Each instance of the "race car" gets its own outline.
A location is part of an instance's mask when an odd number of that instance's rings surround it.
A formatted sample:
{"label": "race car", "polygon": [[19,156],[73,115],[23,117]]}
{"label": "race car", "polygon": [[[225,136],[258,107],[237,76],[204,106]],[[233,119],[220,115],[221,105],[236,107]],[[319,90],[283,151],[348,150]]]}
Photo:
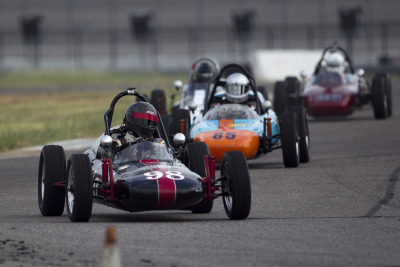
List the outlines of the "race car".
{"label": "race car", "polygon": [[[309,151],[310,143],[308,126],[304,108],[299,106],[290,112],[285,112],[279,120],[273,110],[269,108],[270,103],[267,99],[261,102],[259,93],[257,92],[255,80],[244,67],[238,64],[227,64],[220,72],[211,83],[207,92],[203,115],[195,119],[188,132],[184,132],[187,128],[182,126],[182,132],[189,136],[188,142],[205,142],[209,148],[211,154],[215,156],[217,162],[221,162],[224,152],[236,150],[241,151],[245,156],[249,160],[281,148],[285,167],[297,167],[300,162],[308,162],[310,158]],[[237,91],[237,93],[232,92],[230,88]]]}
{"label": "race car", "polygon": [[375,119],[384,119],[392,115],[392,100],[391,83],[389,75],[384,73],[380,73],[373,76],[371,86],[363,76],[365,72],[361,69],[355,70],[352,62],[346,51],[335,44],[328,47],[324,50],[312,76],[308,80],[303,72],[302,74],[303,80],[301,83],[296,77],[288,77],[283,81],[279,81],[275,83],[274,92],[274,108],[278,115],[292,106],[300,105],[304,106],[308,115],[315,117],[347,116],[353,114],[355,110],[359,109],[368,104],[372,104]]}
{"label": "race car", "polygon": [[[171,94],[171,112],[168,112],[166,108],[166,98],[164,90],[160,89],[156,89],[151,92],[150,102],[159,112],[162,116],[163,121],[167,131],[168,136],[169,136],[171,140],[175,133],[180,132],[180,121],[174,118],[177,117],[187,119],[186,125],[190,125],[194,118],[203,112],[204,102],[206,91],[208,84],[218,73],[220,69],[219,63],[215,59],[207,57],[203,57],[198,59],[192,64],[189,75],[188,83],[184,85],[181,80],[176,80],[174,83],[175,93]],[[180,95],[180,99],[175,102],[175,98]]]}
{"label": "race car", "polygon": [[[73,222],[87,222],[91,218],[93,202],[109,206],[130,212],[158,210],[190,210],[194,213],[207,213],[211,212],[215,198],[222,197],[226,213],[230,219],[237,220],[246,219],[249,215],[251,203],[250,178],[247,163],[243,154],[238,151],[226,152],[223,157],[220,176],[215,178],[215,161],[206,144],[201,142],[185,144],[185,138],[181,133],[174,136],[175,148],[165,138],[165,144],[146,141],[134,142],[129,146],[121,150],[115,150],[115,141],[111,136],[112,131],[111,124],[114,111],[114,107],[118,100],[125,96],[135,96],[141,101],[149,102],[145,96],[131,88],[116,95],[104,116],[105,132],[95,142],[91,148],[80,154],[73,154],[66,164],[64,148],[56,145],[45,145],[40,154],[38,177],[38,202],[40,211],[43,216],[59,216],[63,214],[65,202],[69,219]],[[158,127],[154,134],[153,138],[160,138],[166,135],[159,112],[156,118],[151,118],[158,122]]]}

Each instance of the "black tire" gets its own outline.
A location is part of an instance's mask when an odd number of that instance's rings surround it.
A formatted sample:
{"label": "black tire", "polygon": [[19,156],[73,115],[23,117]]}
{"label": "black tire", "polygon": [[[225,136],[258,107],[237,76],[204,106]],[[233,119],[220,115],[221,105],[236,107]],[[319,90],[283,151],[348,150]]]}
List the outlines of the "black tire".
{"label": "black tire", "polygon": [[[172,114],[172,118],[171,125],[170,130],[171,128],[171,134],[172,136],[177,133],[182,133],[185,135],[186,136],[188,136],[189,131],[190,127],[190,112],[189,110],[181,109],[176,109]],[[181,119],[183,119],[185,123],[184,131],[182,132],[181,129]]]}
{"label": "black tire", "polygon": [[392,96],[392,88],[391,79],[389,75],[390,74],[385,74],[386,80],[387,98],[387,113],[388,117],[391,117],[393,113],[393,109],[392,107],[393,103]]}
{"label": "black tire", "polygon": [[166,112],[166,101],[165,92],[161,89],[156,89],[151,92],[151,97],[150,102],[156,109],[160,114],[165,114]]}
{"label": "black tire", "polygon": [[291,107],[297,105],[301,105],[300,94],[300,84],[299,80],[295,77],[289,76],[290,77],[286,77],[285,82],[286,99],[287,103],[287,107]]}
{"label": "black tire", "polygon": [[274,86],[274,93],[273,104],[274,110],[277,116],[281,116],[285,111],[287,106],[286,95],[285,86],[285,82],[283,81],[277,81]]}
{"label": "black tire", "polygon": [[249,171],[246,159],[243,153],[239,151],[228,151],[223,156],[221,164],[221,177],[225,178],[222,182],[221,190],[223,193],[223,202],[226,213],[230,220],[239,220],[246,219],[250,213],[251,205],[251,188]]}
{"label": "black tire", "polygon": [[392,115],[392,96],[391,79],[389,74],[385,73],[378,73],[380,74],[376,74],[374,78],[377,77],[377,79],[383,79],[386,97],[386,105],[387,117],[391,117]]}
{"label": "black tire", "polygon": [[309,162],[310,158],[310,138],[308,124],[305,108],[302,106],[295,106],[291,108],[290,107],[290,111],[295,112],[297,116],[299,135],[300,139],[299,141],[300,159],[300,163],[305,163]]}
{"label": "black tire", "polygon": [[282,116],[282,120],[280,132],[281,138],[282,151],[283,159],[285,167],[298,167],[300,158],[299,147],[299,137],[298,130],[297,115],[293,112],[285,112]]}
{"label": "black tire", "polygon": [[[204,160],[204,155],[211,155],[207,146],[204,142],[194,142],[187,144],[184,150],[183,159],[183,163],[192,171],[198,174],[202,177],[206,177],[206,172]],[[213,207],[213,199],[203,199],[196,207],[192,209],[192,213],[210,213]]]}
{"label": "black tire", "polygon": [[67,210],[69,218],[73,222],[85,222],[89,221],[92,212],[93,198],[93,188],[92,175],[91,164],[89,159],[87,155],[83,154],[73,154],[70,158],[67,165],[67,191],[65,195],[67,204]]}
{"label": "black tire", "polygon": [[378,74],[373,76],[372,83],[372,103],[374,114],[375,119],[385,119],[388,115],[389,106],[388,108],[389,97],[387,96],[386,82],[385,76]]}
{"label": "black tire", "polygon": [[63,214],[65,202],[65,188],[60,186],[55,186],[54,183],[64,182],[66,178],[66,163],[64,150],[61,146],[53,145],[48,145],[43,147],[40,155],[38,177],[38,202],[40,211],[43,216],[60,216]]}

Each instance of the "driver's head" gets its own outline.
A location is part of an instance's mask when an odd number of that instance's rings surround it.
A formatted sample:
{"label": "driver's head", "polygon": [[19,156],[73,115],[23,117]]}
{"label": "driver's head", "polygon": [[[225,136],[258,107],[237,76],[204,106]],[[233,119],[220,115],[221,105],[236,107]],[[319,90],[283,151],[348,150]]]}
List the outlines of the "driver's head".
{"label": "driver's head", "polygon": [[209,81],[216,75],[217,71],[215,67],[211,64],[207,62],[203,62],[196,65],[194,70],[195,80],[197,82],[207,82]]}
{"label": "driver's head", "polygon": [[133,104],[126,110],[124,120],[125,125],[128,131],[132,132],[137,135],[146,138],[152,137],[157,127],[158,120],[157,113],[154,107],[150,103],[144,102],[137,102]]}
{"label": "driver's head", "polygon": [[233,103],[242,103],[246,101],[247,101],[249,92],[249,80],[246,76],[241,73],[234,73],[230,75],[229,75],[226,80],[226,96],[228,100],[229,101]]}
{"label": "driver's head", "polygon": [[332,53],[327,56],[326,61],[326,66],[329,68],[344,68],[345,66],[345,60],[342,54],[335,52],[337,53]]}

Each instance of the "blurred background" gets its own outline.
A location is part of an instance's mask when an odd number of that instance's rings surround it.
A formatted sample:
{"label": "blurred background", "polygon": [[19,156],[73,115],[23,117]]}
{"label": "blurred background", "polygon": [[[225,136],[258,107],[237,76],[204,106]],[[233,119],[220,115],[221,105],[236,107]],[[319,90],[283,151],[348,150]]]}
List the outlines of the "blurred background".
{"label": "blurred background", "polygon": [[398,15],[400,10],[400,0],[244,0],[141,0],[0,0],[0,71],[28,69],[55,70],[92,69],[119,71],[188,71],[193,61],[200,57],[209,56],[219,61],[221,65],[232,62],[242,63],[251,67],[257,51],[321,50],[335,41],[349,51],[356,66],[367,68],[385,68],[395,72],[400,61],[400,19]]}

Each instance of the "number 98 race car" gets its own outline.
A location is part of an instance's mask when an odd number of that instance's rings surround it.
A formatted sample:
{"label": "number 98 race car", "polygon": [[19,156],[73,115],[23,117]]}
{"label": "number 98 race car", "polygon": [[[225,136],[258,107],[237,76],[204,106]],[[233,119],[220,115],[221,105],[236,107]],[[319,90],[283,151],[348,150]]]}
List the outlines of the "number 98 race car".
{"label": "number 98 race car", "polygon": [[[131,88],[117,95],[112,101],[110,107],[104,116],[105,133],[98,138],[90,149],[81,154],[73,154],[66,163],[64,150],[61,146],[53,145],[44,146],[40,155],[38,177],[38,202],[40,211],[43,216],[59,216],[63,214],[65,202],[68,216],[72,222],[86,222],[91,218],[93,202],[132,212],[158,210],[190,210],[194,213],[211,213],[214,198],[222,197],[225,210],[229,218],[233,220],[247,219],[250,211],[251,199],[250,177],[246,160],[242,152],[234,151],[225,153],[222,160],[220,177],[215,177],[215,168],[214,157],[210,155],[207,145],[203,143],[190,143],[185,146],[185,137],[180,133],[174,136],[175,147],[170,144],[166,137],[165,144],[146,141],[134,143],[121,150],[116,150],[110,129],[115,105],[119,99],[125,96],[136,96],[141,101],[148,102],[147,98]],[[161,138],[166,136],[159,112],[157,112],[158,129],[154,132],[154,138]]]}

